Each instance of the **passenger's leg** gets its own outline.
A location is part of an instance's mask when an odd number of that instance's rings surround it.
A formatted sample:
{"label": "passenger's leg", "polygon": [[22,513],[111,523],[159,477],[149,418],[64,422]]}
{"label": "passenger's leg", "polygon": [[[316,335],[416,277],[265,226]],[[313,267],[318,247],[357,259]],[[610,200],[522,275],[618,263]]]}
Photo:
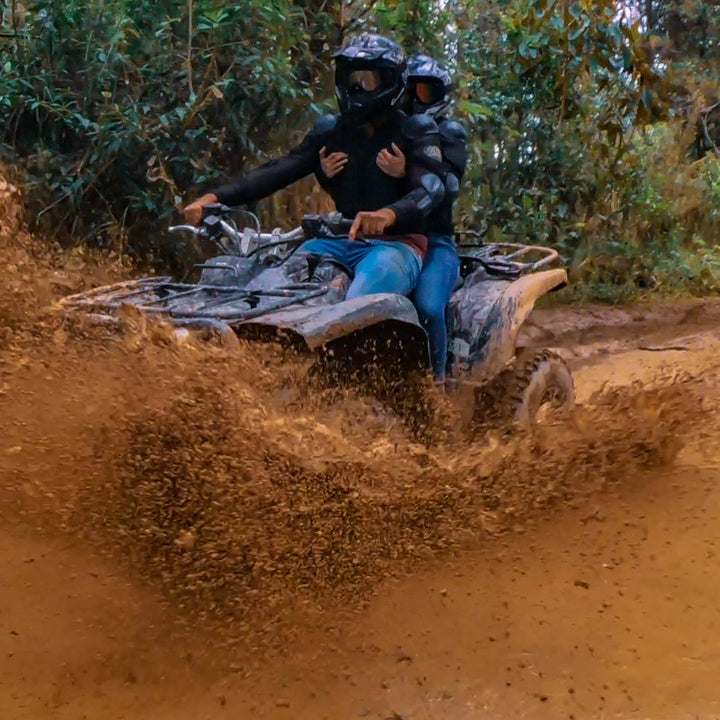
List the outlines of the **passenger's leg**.
{"label": "passenger's leg", "polygon": [[446,308],[458,278],[460,265],[459,258],[453,242],[449,237],[438,235],[430,235],[429,249],[413,295],[413,300],[416,306],[420,320],[428,334],[431,354],[431,362],[436,379],[444,379],[446,370],[448,339],[447,335]]}
{"label": "passenger's leg", "polygon": [[355,276],[346,296],[348,300],[353,298],[376,293],[395,293],[403,295],[409,295],[415,284],[421,268],[421,260],[414,250],[404,243],[397,242],[366,244],[364,249],[356,248],[363,255],[354,267]]}

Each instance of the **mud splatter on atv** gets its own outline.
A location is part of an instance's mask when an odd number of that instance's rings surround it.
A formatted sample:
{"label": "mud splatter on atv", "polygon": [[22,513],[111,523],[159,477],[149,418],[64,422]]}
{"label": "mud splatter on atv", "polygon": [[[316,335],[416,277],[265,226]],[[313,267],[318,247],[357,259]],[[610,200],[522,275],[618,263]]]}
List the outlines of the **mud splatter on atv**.
{"label": "mud splatter on atv", "polygon": [[[185,226],[170,229],[190,231],[214,242],[223,254],[199,266],[199,282],[178,282],[169,277],[150,277],[108,286],[64,298],[59,304],[61,312],[85,314],[98,322],[116,324],[122,307],[131,304],[149,316],[158,315],[182,332],[203,331],[259,340],[280,339],[301,349],[316,353],[324,370],[341,378],[386,375],[401,381],[416,372],[427,373],[430,366],[428,339],[410,299],[396,294],[377,294],[344,301],[350,281],[349,271],[332,259],[298,250],[308,237],[342,238],[347,231],[347,221],[337,216],[306,216],[302,227],[287,233],[238,230],[227,207],[213,206],[199,229]],[[489,416],[510,417],[525,424],[535,422],[542,408],[568,409],[575,405],[572,378],[562,358],[548,351],[516,353],[517,334],[540,296],[565,286],[568,278],[564,269],[545,269],[559,259],[555,250],[519,245],[493,244],[470,248],[462,258],[461,278],[449,304],[449,391],[471,387],[479,411]]]}

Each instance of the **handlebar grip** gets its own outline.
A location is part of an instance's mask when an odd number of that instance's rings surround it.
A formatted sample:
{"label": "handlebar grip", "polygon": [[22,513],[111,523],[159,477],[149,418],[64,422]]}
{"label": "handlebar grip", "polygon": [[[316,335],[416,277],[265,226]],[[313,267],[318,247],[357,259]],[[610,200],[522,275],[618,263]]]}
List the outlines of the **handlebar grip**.
{"label": "handlebar grip", "polygon": [[302,227],[306,237],[311,238],[329,238],[347,235],[354,221],[344,217],[338,213],[330,215],[305,215],[302,220]]}
{"label": "handlebar grip", "polygon": [[202,206],[202,218],[203,220],[210,216],[217,216],[224,217],[230,212],[230,208],[221,203],[211,203]]}

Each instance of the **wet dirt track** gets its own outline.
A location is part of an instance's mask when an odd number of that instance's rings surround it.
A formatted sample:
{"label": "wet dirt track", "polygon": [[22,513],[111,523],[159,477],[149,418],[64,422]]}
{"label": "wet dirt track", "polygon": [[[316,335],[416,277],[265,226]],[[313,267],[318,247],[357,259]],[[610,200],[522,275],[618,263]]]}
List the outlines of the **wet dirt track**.
{"label": "wet dirt track", "polygon": [[[720,716],[720,577],[717,554],[720,508],[720,430],[710,414],[672,466],[643,472],[590,497],[549,511],[520,529],[441,563],[425,563],[410,576],[384,582],[364,609],[329,609],[312,619],[304,618],[292,636],[261,654],[218,647],[222,640],[200,631],[173,614],[152,588],[141,585],[120,568],[96,557],[78,543],[33,530],[32,523],[7,517],[0,532],[0,718],[154,718],[381,718],[597,718],[708,719]],[[576,367],[579,400],[583,401],[606,380],[618,383],[643,382],[666,368],[704,375],[704,392],[711,402],[720,391],[716,367],[720,341],[709,316],[707,323],[630,333],[613,330],[615,340],[626,344],[611,355],[585,354],[573,335],[558,343]],[[27,433],[41,426],[49,439],[61,421],[51,413],[52,378],[37,399],[29,399],[22,422],[4,436],[5,469]],[[89,392],[77,400],[90,406],[90,421],[112,401]],[[74,457],[66,456],[55,463],[58,479],[72,472]],[[71,426],[61,432],[83,432]]]}

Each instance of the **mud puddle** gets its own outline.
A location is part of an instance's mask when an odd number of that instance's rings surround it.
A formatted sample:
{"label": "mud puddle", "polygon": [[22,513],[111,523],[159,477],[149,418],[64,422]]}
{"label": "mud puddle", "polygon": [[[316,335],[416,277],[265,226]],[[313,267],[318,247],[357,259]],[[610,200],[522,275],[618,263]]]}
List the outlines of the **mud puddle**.
{"label": "mud puddle", "polygon": [[583,506],[486,552],[468,553],[452,564],[424,572],[408,580],[383,587],[367,612],[353,622],[328,627],[324,648],[304,655],[300,663],[283,666],[269,685],[289,701],[287,710],[259,700],[248,708],[259,717],[483,718],[716,718],[719,708],[716,683],[720,662],[716,639],[720,614],[717,604],[717,552],[720,497],[717,489],[718,467],[702,471],[682,468],[670,474],[643,477],[631,492],[620,492],[604,500],[602,506]]}

